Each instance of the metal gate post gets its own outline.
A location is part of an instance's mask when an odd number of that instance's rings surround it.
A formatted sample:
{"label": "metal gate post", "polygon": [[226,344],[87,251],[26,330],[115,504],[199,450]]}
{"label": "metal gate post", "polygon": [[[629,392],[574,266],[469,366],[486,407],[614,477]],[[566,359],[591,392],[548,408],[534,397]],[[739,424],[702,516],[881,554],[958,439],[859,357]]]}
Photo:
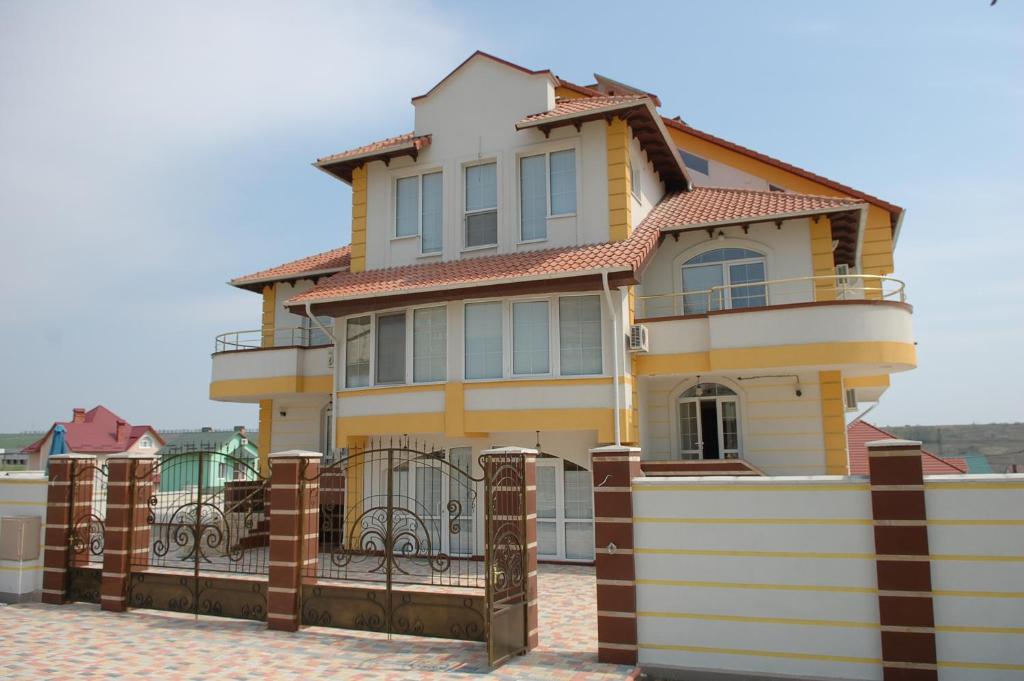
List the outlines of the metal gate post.
{"label": "metal gate post", "polygon": [[[148,499],[151,493],[151,477],[156,458],[148,454],[111,455],[107,460],[108,470],[108,485],[101,592],[101,609],[119,613],[127,608],[128,583],[133,562],[133,551],[143,552],[148,559],[149,545]],[[141,530],[146,541],[140,542],[136,534]]]}
{"label": "metal gate post", "polygon": [[[76,499],[84,498],[91,505],[91,495],[76,494],[78,486],[83,483],[83,475],[75,475],[78,470],[94,465],[96,456],[83,454],[63,454],[48,457],[49,473],[44,549],[44,569],[42,595],[42,602],[52,604],[63,604],[67,597],[67,575],[72,527],[77,516],[75,508]],[[89,474],[88,483],[91,491],[93,478]]]}
{"label": "metal gate post", "polygon": [[316,452],[292,450],[269,454],[269,461],[271,472],[270,492],[270,535],[268,589],[268,629],[296,632],[301,621],[301,592],[303,578],[316,564],[318,558],[319,496],[317,473],[322,455]]}

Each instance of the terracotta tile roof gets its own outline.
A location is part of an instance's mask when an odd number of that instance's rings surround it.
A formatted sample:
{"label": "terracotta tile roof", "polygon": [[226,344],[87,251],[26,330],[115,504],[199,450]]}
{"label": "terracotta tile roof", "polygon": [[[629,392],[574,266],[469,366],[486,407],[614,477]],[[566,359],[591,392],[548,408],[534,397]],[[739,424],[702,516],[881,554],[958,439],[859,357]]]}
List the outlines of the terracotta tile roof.
{"label": "terracotta tile roof", "polygon": [[235,286],[286,279],[299,278],[304,274],[321,273],[345,269],[349,268],[350,254],[350,246],[346,245],[340,248],[334,249],[306,257],[274,267],[233,279],[230,283]]}
{"label": "terracotta tile roof", "polygon": [[780,215],[858,205],[854,200],[776,192],[763,192],[722,188],[696,188],[687,192],[678,192],[665,196],[625,241],[522,252],[400,267],[369,270],[358,273],[342,271],[322,281],[311,290],[287,301],[288,305],[406,294],[445,288],[461,288],[499,283],[504,280],[521,280],[590,274],[602,271],[637,271],[656,247],[660,230],[755,218],[767,219]]}
{"label": "terracotta tile roof", "polygon": [[552,110],[531,115],[524,118],[517,122],[517,128],[528,127],[547,120],[584,114],[606,108],[615,108],[621,105],[640,104],[646,101],[650,101],[649,97],[642,95],[623,95],[621,96],[599,96],[584,98],[557,98],[555,106]]}
{"label": "terracotta tile roof", "polygon": [[[69,451],[76,453],[116,453],[126,451],[132,447],[138,439],[148,432],[152,432],[156,439],[156,444],[163,445],[165,440],[149,425],[132,426],[126,423],[127,437],[117,441],[116,434],[117,423],[123,419],[105,407],[99,405],[84,413],[84,420],[80,422],[55,422],[49,431],[40,439],[23,450],[29,452],[40,452],[42,446],[57,425],[65,427],[65,436]],[[41,452],[48,455],[49,451]]]}
{"label": "terracotta tile roof", "polygon": [[414,132],[410,132],[378,141],[352,149],[317,159],[316,164],[322,165],[344,161],[350,159],[387,152],[406,147],[411,147],[418,150],[430,145],[431,135],[416,136]]}
{"label": "terracotta tile roof", "polygon": [[[868,458],[866,443],[877,440],[890,439],[900,439],[895,436],[865,421],[859,420],[850,424],[847,428],[848,452],[848,460],[851,475],[869,475]],[[941,458],[922,449],[922,464],[924,474],[929,475],[966,473],[968,469],[965,459],[957,458]]]}

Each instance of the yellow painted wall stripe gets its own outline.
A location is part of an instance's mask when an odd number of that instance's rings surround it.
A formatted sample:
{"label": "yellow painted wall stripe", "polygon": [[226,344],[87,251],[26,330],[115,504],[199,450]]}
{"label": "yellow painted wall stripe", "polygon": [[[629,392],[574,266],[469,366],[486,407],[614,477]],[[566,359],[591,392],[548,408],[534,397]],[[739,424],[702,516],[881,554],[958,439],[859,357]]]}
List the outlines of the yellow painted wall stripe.
{"label": "yellow painted wall stripe", "polygon": [[47,501],[36,501],[14,500],[7,500],[5,501],[0,501],[0,506],[38,507],[43,507],[47,506]]}
{"label": "yellow painted wall stripe", "polygon": [[943,626],[936,626],[935,631],[943,633],[965,633],[988,634],[1006,634],[1019,635],[1024,634],[1024,627],[1015,626],[1007,627],[969,626],[941,625]]}
{"label": "yellow painted wall stripe", "polygon": [[651,611],[639,611],[636,616],[648,618],[685,619],[712,621],[769,624],[777,624],[793,626],[815,626],[849,628],[860,628],[877,629],[881,627],[878,623],[844,620],[805,619],[797,618],[766,617],[693,613],[666,612]]}
{"label": "yellow painted wall stripe", "polygon": [[243,379],[233,379],[210,382],[209,393],[210,399],[221,400],[227,400],[245,397],[253,397],[276,394],[308,393],[330,395],[332,387],[332,377],[328,375],[302,376],[291,375],[274,377]]}
{"label": "yellow painted wall stripe", "polygon": [[1018,482],[1014,480],[1010,480],[1003,482],[998,481],[946,483],[934,482],[929,482],[926,477],[925,484],[926,489],[938,491],[949,490],[975,490],[1016,489],[1024,489],[1024,482]]}
{"label": "yellow painted wall stripe", "polygon": [[47,485],[49,480],[45,479],[8,478],[6,477],[0,480],[0,487],[7,485]]}
{"label": "yellow painted wall stripe", "polygon": [[0,571],[5,571],[16,572],[20,571],[27,572],[31,572],[42,571],[44,566],[41,563],[36,565],[25,565],[24,567],[4,565],[0,565]]}
{"label": "yellow painted wall stripe", "polygon": [[695,524],[724,525],[844,525],[869,526],[873,525],[873,521],[869,519],[849,518],[715,518],[707,518],[635,517],[633,522],[640,523]]}
{"label": "yellow painted wall stripe", "polygon": [[870,485],[865,483],[826,485],[822,484],[815,484],[797,485],[753,483],[748,485],[736,484],[711,484],[648,485],[638,485],[633,492],[661,492],[694,491],[716,492],[723,491],[758,492],[776,492],[780,491],[793,492],[817,492],[824,491],[828,492],[845,491],[870,491]]}
{"label": "yellow painted wall stripe", "polygon": [[983,591],[955,590],[933,590],[932,593],[934,597],[969,598],[983,598],[1006,599],[1024,599],[1024,592]]}
{"label": "yellow painted wall stripe", "polygon": [[893,341],[850,341],[722,349],[700,352],[669,354],[647,354],[637,357],[637,372],[643,375],[654,375],[751,369],[796,366],[835,366],[853,364],[882,365],[889,364],[916,366],[916,350],[913,344]]}
{"label": "yellow painted wall stripe", "polygon": [[990,670],[1015,671],[1024,671],[1024,665],[1016,664],[993,663],[954,661],[938,661],[937,666],[941,668],[985,669]]}
{"label": "yellow painted wall stripe", "polygon": [[881,664],[882,660],[878,658],[869,658],[793,652],[757,650],[673,644],[639,643],[639,649],[674,651],[715,654],[749,656],[760,657],[846,663],[857,664]]}
{"label": "yellow painted wall stripe", "polygon": [[732,557],[771,558],[826,559],[876,560],[875,553],[832,552],[773,551],[729,550],[694,549],[642,548],[634,548],[634,554],[663,555],[703,556]]}
{"label": "yellow painted wall stripe", "polygon": [[[803,591],[812,592],[841,593],[853,593],[877,595],[878,591],[876,587],[863,587],[839,585],[779,584],[767,583],[746,583],[688,580],[660,579],[637,579],[635,584],[651,586],[665,586],[689,588],[705,588],[753,590]],[[933,590],[933,597],[958,598],[1019,599],[1024,599],[1024,592]]]}
{"label": "yellow painted wall stripe", "polygon": [[1024,562],[1024,556],[1012,555],[986,555],[964,554],[931,554],[931,561],[955,561],[978,562]]}

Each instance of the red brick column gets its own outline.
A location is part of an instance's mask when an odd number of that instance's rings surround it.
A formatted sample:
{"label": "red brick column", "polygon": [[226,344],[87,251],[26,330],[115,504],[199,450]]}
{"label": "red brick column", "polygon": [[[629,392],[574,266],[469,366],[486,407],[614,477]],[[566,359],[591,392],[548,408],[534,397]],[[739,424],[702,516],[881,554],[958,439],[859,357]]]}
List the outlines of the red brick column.
{"label": "red brick column", "polygon": [[157,459],[151,454],[112,455],[107,459],[108,471],[108,481],[103,570],[101,588],[101,609],[117,613],[126,610],[130,575],[133,567],[137,570],[148,564],[150,529],[148,518],[149,509],[148,500],[152,493],[152,478]]}
{"label": "red brick column", "polygon": [[269,454],[269,463],[271,472],[270,491],[270,530],[268,604],[268,627],[275,630],[297,631],[301,620],[301,585],[305,579],[315,579],[318,555],[319,513],[319,478],[321,453],[293,450]]}
{"label": "red brick column", "polygon": [[636,588],[635,584],[632,479],[643,476],[640,464],[640,449],[623,446],[607,446],[590,450],[594,485],[595,551],[597,586],[598,636],[598,659],[602,662],[625,664],[637,664]]}
{"label": "red brick column", "polygon": [[872,501],[884,679],[888,681],[936,681],[937,673],[930,563],[920,441],[884,440],[867,443]]}
{"label": "red brick column", "polygon": [[[50,604],[61,604],[66,601],[67,581],[67,571],[73,522],[78,512],[72,506],[80,504],[83,498],[91,506],[92,470],[84,471],[86,467],[95,465],[95,456],[80,454],[62,454],[49,457],[49,477],[47,499],[46,522],[44,537],[44,571],[41,601]],[[82,487],[88,482],[88,494]]]}

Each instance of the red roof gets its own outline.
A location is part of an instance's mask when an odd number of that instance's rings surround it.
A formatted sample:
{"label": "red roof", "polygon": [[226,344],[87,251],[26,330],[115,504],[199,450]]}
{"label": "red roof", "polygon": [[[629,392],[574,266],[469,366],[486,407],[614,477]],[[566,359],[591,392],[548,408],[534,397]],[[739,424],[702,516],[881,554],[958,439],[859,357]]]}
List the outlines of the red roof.
{"label": "red roof", "polygon": [[314,274],[324,274],[338,271],[349,267],[351,247],[347,245],[340,248],[334,249],[299,259],[268,269],[235,278],[230,283],[236,286],[244,286],[260,283],[300,278]]}
{"label": "red roof", "polygon": [[[42,446],[57,425],[63,426],[66,432],[65,436],[69,451],[77,453],[116,453],[123,452],[131,448],[137,440],[148,432],[152,433],[161,445],[166,443],[151,426],[146,425],[132,426],[108,409],[100,405],[86,412],[80,422],[55,422],[49,431],[39,440],[23,449],[28,452],[40,452]],[[123,422],[126,435],[119,441],[116,435],[118,422]]]}
{"label": "red roof", "polygon": [[407,148],[418,150],[430,145],[431,135],[423,135],[417,136],[413,131],[401,135],[377,141],[352,149],[317,159],[316,164],[323,165],[374,155]]}
{"label": "red roof", "polygon": [[651,100],[645,95],[623,95],[621,96],[603,96],[584,98],[557,98],[555,107],[548,111],[530,115],[517,122],[516,127],[521,128],[536,125],[546,120],[577,116],[599,110],[607,109],[611,110],[630,105],[638,105]]}
{"label": "red roof", "polygon": [[[866,444],[873,441],[888,439],[900,439],[895,436],[865,421],[860,420],[852,422],[847,428],[849,466],[851,475],[869,475],[867,448]],[[922,449],[922,465],[924,474],[928,475],[951,474],[961,474],[967,472],[967,465],[965,460],[961,458],[942,458]]]}
{"label": "red roof", "polygon": [[685,229],[740,220],[767,219],[801,213],[857,207],[854,200],[788,193],[705,187],[666,195],[625,241],[532,251],[371,270],[355,273],[343,270],[322,281],[311,290],[288,300],[286,305],[291,305],[425,292],[445,288],[462,288],[511,281],[591,274],[603,271],[636,271],[642,266],[657,244],[659,232],[664,229]]}

